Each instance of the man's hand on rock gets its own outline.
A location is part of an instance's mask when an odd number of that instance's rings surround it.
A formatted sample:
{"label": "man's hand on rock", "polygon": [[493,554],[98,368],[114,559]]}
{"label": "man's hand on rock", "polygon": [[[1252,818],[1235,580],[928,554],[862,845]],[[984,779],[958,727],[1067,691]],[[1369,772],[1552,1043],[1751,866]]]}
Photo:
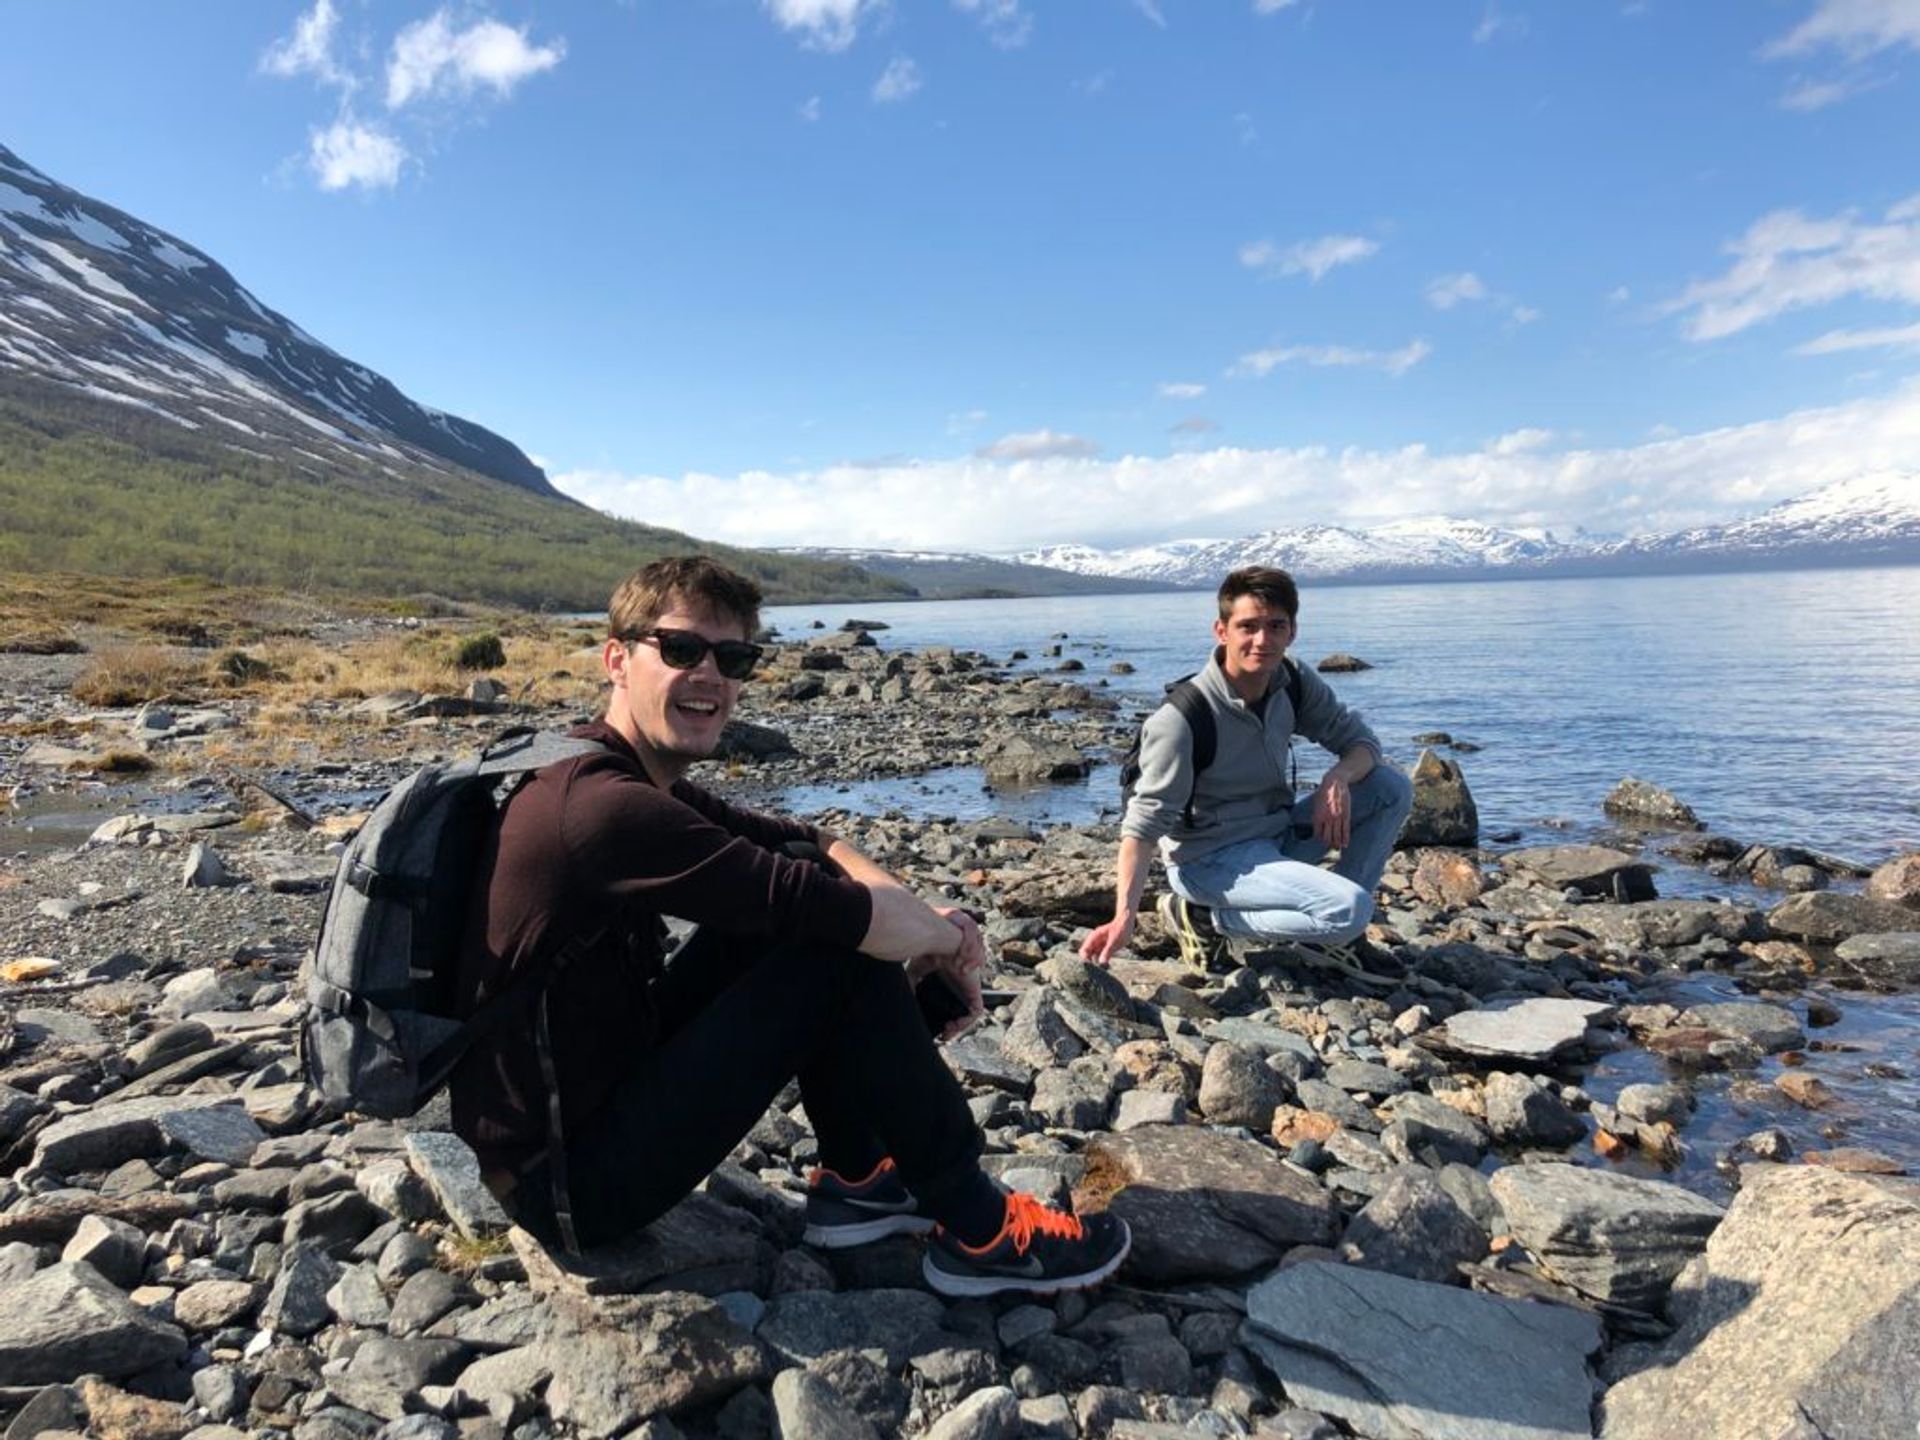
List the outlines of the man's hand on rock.
{"label": "man's hand on rock", "polygon": [[1102,966],[1108,965],[1113,955],[1127,945],[1135,928],[1135,917],[1131,914],[1123,914],[1091,931],[1080,946],[1080,955],[1086,962]]}

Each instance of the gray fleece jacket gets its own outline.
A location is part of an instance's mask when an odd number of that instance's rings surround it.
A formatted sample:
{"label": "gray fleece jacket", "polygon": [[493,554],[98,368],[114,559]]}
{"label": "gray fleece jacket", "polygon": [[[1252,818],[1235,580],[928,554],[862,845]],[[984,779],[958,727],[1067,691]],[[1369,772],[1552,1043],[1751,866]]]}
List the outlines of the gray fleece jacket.
{"label": "gray fleece jacket", "polygon": [[[1357,743],[1381,758],[1380,742],[1358,713],[1343,705],[1311,666],[1300,665],[1302,704],[1296,716],[1281,683],[1275,683],[1260,714],[1242,700],[1224,675],[1219,648],[1193,681],[1212,708],[1217,735],[1215,758],[1194,780],[1192,733],[1184,717],[1170,704],[1162,705],[1143,724],[1140,754],[1141,772],[1121,826],[1123,836],[1157,841],[1168,863],[1187,863],[1230,845],[1252,838],[1277,838],[1289,819],[1294,799],[1289,782],[1288,756],[1290,737],[1297,732],[1338,756]],[[1188,828],[1183,813],[1191,793],[1193,824]]]}

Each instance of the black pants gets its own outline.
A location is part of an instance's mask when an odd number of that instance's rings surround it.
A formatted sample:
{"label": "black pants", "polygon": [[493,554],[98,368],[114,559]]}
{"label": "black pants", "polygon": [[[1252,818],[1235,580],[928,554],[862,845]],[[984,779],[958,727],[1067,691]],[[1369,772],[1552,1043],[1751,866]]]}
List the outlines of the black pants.
{"label": "black pants", "polygon": [[[597,1116],[566,1134],[566,1180],[578,1242],[587,1247],[615,1239],[651,1222],[693,1190],[755,1124],[788,1081],[797,1077],[823,1165],[857,1179],[889,1154],[926,1214],[941,1220],[944,1198],[977,1183],[981,1138],[961,1089],[927,1032],[902,966],[829,946],[724,936],[705,929],[688,940],[651,987],[660,1020],[656,1043],[641,1052]],[[523,1176],[513,1198],[523,1224],[551,1238],[551,1173],[544,1163]]]}

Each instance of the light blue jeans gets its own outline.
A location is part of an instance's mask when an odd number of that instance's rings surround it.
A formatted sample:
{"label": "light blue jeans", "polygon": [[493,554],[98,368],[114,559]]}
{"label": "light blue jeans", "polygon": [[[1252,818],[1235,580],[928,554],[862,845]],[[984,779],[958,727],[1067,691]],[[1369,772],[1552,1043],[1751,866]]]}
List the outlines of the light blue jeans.
{"label": "light blue jeans", "polygon": [[1412,784],[1403,773],[1383,763],[1351,787],[1353,814],[1350,841],[1331,870],[1320,868],[1329,848],[1312,835],[1313,791],[1298,798],[1289,816],[1275,814],[1277,837],[1243,841],[1168,870],[1171,887],[1190,901],[1210,908],[1215,928],[1224,935],[1259,940],[1342,943],[1361,937],[1373,912],[1372,896],[1412,802]]}

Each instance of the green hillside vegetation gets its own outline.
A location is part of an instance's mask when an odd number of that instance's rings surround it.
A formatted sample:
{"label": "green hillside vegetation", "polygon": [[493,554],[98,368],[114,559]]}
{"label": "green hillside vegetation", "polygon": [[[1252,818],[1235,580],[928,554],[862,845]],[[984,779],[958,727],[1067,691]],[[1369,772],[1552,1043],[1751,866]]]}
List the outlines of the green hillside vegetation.
{"label": "green hillside vegetation", "polygon": [[134,577],[199,576],[234,585],[395,597],[427,591],[449,597],[541,609],[597,610],[622,576],[659,554],[706,552],[759,580],[773,601],[911,598],[911,586],[843,563],[816,562],[709,544],[673,531],[617,520],[571,502],[546,500],[499,481],[392,460],[354,465],[298,453],[270,459],[233,448],[244,437],[212,421],[194,432],[132,406],[87,397],[41,382],[0,374],[0,571],[67,572]]}

